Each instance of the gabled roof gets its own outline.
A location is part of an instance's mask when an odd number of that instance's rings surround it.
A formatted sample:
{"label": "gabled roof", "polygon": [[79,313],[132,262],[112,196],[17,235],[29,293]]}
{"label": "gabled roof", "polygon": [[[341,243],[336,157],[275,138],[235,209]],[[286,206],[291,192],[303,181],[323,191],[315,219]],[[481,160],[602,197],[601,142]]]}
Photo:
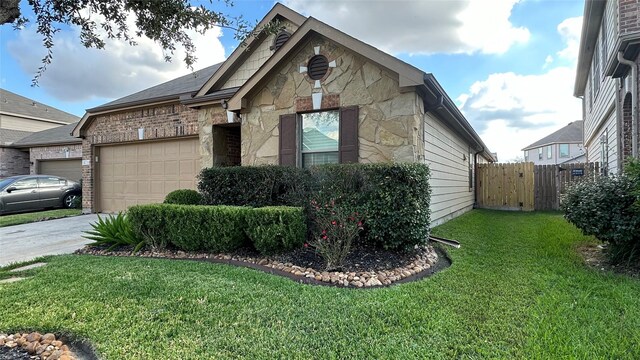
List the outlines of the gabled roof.
{"label": "gabled roof", "polygon": [[117,108],[142,102],[149,102],[155,100],[179,99],[181,95],[188,94],[192,94],[198,91],[202,86],[223,63],[220,63],[198,70],[194,72],[160,84],[121,98],[91,109],[88,109],[87,112],[98,112]]}
{"label": "gabled roof", "polygon": [[575,121],[570,123],[566,126],[541,139],[522,149],[523,151],[538,148],[542,146],[553,144],[564,143],[583,143],[583,121]]}
{"label": "gabled roof", "polygon": [[32,132],[0,128],[0,146],[10,145],[23,138],[33,133]]}
{"label": "gabled roof", "polygon": [[229,101],[229,110],[236,111],[241,109],[242,99],[252,90],[258,85],[263,82],[266,76],[284,59],[288,57],[297,46],[314,34],[319,34],[344,47],[367,58],[373,62],[398,74],[400,87],[415,86],[423,84],[424,72],[413,66],[344,33],[310,16],[292,35],[288,41],[266,61],[264,65],[245,82],[234,96]]}
{"label": "gabled roof", "polygon": [[82,140],[70,135],[78,122],[45,130],[33,133],[17,141],[12,144],[13,147],[26,147],[43,146],[61,144],[78,144],[82,142]]}
{"label": "gabled roof", "polygon": [[66,124],[78,121],[79,117],[50,106],[28,98],[4,89],[0,89],[0,113],[4,114],[33,119],[59,124]]}
{"label": "gabled roof", "polygon": [[[234,72],[234,70],[252,53],[246,49],[252,49],[254,44],[265,38],[263,32],[251,36],[241,45],[237,47],[229,57],[203,86],[198,92],[196,96],[200,97],[210,93],[212,89],[216,90],[226,78]],[[275,19],[285,18],[300,27],[307,18],[300,14],[277,2],[275,5],[256,26],[257,29],[260,29]]]}
{"label": "gabled roof", "polygon": [[80,130],[83,128],[90,117],[97,114],[114,110],[143,106],[147,104],[154,103],[167,102],[180,100],[183,97],[191,98],[211,76],[218,68],[223,63],[219,63],[191,73],[146,89],[94,108],[88,109],[78,124],[73,128],[72,135],[76,137],[81,136]]}

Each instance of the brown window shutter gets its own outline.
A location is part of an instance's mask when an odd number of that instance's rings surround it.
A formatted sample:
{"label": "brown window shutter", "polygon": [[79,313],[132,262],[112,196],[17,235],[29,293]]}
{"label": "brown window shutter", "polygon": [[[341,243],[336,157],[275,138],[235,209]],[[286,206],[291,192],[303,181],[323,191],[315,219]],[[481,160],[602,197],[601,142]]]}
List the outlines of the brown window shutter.
{"label": "brown window shutter", "polygon": [[279,164],[287,166],[296,166],[296,155],[297,151],[296,144],[296,126],[297,120],[296,114],[280,115],[279,132]]}
{"label": "brown window shutter", "polygon": [[340,109],[340,123],[339,146],[339,163],[357,163],[359,159],[358,149],[359,145],[358,136],[358,125],[359,123],[358,106],[352,106],[348,107],[344,107]]}

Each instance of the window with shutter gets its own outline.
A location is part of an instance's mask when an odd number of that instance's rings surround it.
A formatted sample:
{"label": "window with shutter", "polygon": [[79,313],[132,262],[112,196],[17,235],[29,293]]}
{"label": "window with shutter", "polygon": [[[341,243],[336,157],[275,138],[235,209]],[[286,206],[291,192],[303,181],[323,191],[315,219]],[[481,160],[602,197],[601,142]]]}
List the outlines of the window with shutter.
{"label": "window with shutter", "polygon": [[358,163],[358,106],[353,106],[334,110],[300,114],[289,114],[280,116],[279,161],[281,165],[298,166],[298,154],[300,154],[299,165],[305,167],[330,163]]}

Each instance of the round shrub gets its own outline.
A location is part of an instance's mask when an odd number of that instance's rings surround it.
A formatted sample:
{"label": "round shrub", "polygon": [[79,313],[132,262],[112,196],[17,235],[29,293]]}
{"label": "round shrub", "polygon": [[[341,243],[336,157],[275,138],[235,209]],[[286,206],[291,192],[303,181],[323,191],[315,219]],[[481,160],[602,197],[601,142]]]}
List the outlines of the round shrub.
{"label": "round shrub", "polygon": [[611,244],[609,253],[614,263],[640,258],[640,212],[633,206],[636,199],[633,193],[636,180],[628,175],[609,177],[603,176],[591,181],[584,181],[570,187],[562,200],[561,206],[565,214],[566,219],[580,229],[586,235],[593,235],[602,241]]}
{"label": "round shrub", "polygon": [[188,189],[179,189],[171,192],[165,197],[164,204],[191,205],[201,205],[203,202],[203,198],[201,194],[194,190]]}

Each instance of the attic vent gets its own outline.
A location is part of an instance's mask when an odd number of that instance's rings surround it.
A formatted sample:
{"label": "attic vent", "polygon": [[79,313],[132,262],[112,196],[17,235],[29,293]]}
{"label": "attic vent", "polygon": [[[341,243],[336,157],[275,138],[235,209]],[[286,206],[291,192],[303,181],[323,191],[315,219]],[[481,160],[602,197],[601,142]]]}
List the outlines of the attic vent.
{"label": "attic vent", "polygon": [[310,78],[314,80],[318,80],[322,79],[327,72],[329,67],[327,58],[322,55],[315,55],[309,60],[308,67],[308,74]]}
{"label": "attic vent", "polygon": [[273,50],[277,50],[289,39],[291,35],[287,32],[283,31],[279,33],[278,34],[274,40],[274,43],[272,47]]}

